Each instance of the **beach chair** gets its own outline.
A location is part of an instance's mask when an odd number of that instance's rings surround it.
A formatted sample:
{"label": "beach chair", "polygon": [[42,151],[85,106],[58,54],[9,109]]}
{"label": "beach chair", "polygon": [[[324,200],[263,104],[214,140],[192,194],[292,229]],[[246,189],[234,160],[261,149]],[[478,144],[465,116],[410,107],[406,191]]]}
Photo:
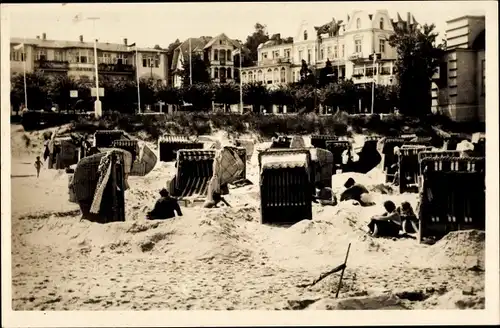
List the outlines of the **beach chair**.
{"label": "beach chair", "polygon": [[419,242],[428,237],[440,238],[451,231],[472,229],[485,230],[485,166],[486,162],[484,157],[427,157],[422,159],[420,164],[423,174],[423,181],[419,191],[420,197],[419,219],[420,225],[418,236]]}
{"label": "beach chair", "polygon": [[174,161],[177,157],[177,151],[181,149],[196,149],[203,150],[203,143],[196,140],[194,141],[184,136],[166,135],[159,138],[158,143],[159,160],[163,162],[167,162]]}
{"label": "beach chair", "polygon": [[335,141],[331,140],[327,140],[326,143],[326,150],[330,151],[333,156],[334,166],[335,164],[334,169],[332,173],[336,175],[338,169],[342,171],[343,169],[342,155],[345,150],[351,151],[352,150],[352,146],[350,141],[346,140],[340,140],[340,139]]}
{"label": "beach chair", "polygon": [[311,135],[311,146],[314,147],[319,148],[326,149],[326,142],[329,141],[338,141],[339,139],[339,137],[332,135]]}
{"label": "beach chair", "polygon": [[112,143],[111,147],[114,148],[122,149],[128,151],[132,154],[132,161],[136,160],[139,154],[139,145],[137,140],[130,140],[123,139],[119,140],[114,140]]}
{"label": "beach chair", "polygon": [[113,141],[117,140],[124,139],[128,140],[128,136],[127,138],[123,130],[99,130],[94,133],[94,146],[99,148],[103,147],[104,148],[108,148],[112,147]]}
{"label": "beach chair", "polygon": [[[70,189],[70,201],[78,203],[82,212],[83,218],[94,222],[103,223],[125,221],[125,199],[124,194],[125,190],[124,163],[122,153],[118,151],[109,151],[86,157],[80,160],[76,167],[69,184]],[[106,183],[102,180],[108,171],[109,166],[112,166]],[[100,171],[99,167],[103,158],[107,159],[106,164]],[[94,210],[92,210],[94,199],[100,195],[101,201],[94,204]]]}
{"label": "beach chair", "polygon": [[279,148],[281,149],[290,148],[292,138],[288,136],[280,136],[279,140],[273,139],[270,148],[276,149]]}
{"label": "beach chair", "polygon": [[203,197],[207,195],[208,184],[213,175],[213,164],[217,150],[187,149],[179,149],[177,152],[177,170],[175,182],[175,192],[174,196],[181,197],[189,197],[194,195],[198,195]]}
{"label": "beach chair", "polygon": [[401,147],[405,143],[405,139],[400,137],[401,138],[389,138],[385,139],[384,144],[382,151],[383,157],[383,169],[386,175],[386,182],[392,183],[397,172],[397,164],[396,166],[398,160],[396,155],[394,153],[394,147]]}
{"label": "beach chair", "polygon": [[293,151],[269,150],[259,154],[260,181],[261,221],[262,224],[293,224],[305,219],[312,220],[312,200],[310,176],[310,152],[306,149],[297,149]]}
{"label": "beach chair", "polygon": [[407,147],[403,146],[400,150],[400,154],[398,160],[398,178],[399,192],[401,193],[418,190],[419,178],[420,171],[419,166],[419,161],[418,154],[425,151],[429,152],[433,149],[430,147]]}

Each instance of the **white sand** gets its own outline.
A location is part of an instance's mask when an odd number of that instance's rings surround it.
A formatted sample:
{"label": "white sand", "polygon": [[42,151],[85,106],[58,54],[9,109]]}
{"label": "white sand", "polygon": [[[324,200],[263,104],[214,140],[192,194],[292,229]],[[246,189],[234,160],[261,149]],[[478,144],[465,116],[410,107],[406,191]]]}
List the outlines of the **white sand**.
{"label": "white sand", "polygon": [[[367,237],[363,230],[371,216],[382,211],[381,204],[386,198],[398,202],[408,200],[415,206],[416,194],[393,195],[373,193],[377,206],[364,208],[345,202],[336,207],[313,206],[313,220],[300,222],[289,228],[266,226],[259,223],[259,194],[257,166],[248,163],[247,176],[255,185],[231,190],[226,198],[233,208],[203,209],[199,207],[183,207],[184,217],[162,222],[147,221],[144,216],[157,199],[158,191],[175,172],[173,163],[160,163],[147,177],[132,177],[128,180],[131,187],[126,193],[126,222],[101,225],[80,220],[78,206],[68,201],[68,178],[63,171],[43,170],[39,179],[34,176],[34,156],[41,152],[42,132],[27,133],[34,147],[25,147],[22,128],[12,126],[13,163],[12,168],[12,234],[13,306],[14,310],[191,309],[333,309],[356,308],[471,308],[484,307],[484,273],[467,270],[474,265],[484,266],[484,235],[468,231],[451,234],[433,246],[420,245],[413,239],[374,239]],[[339,274],[333,274],[312,287],[304,288],[296,286],[315,280],[321,273],[343,263],[348,243],[352,244],[339,301],[334,300]],[[344,174],[331,178],[337,191],[350,175],[373,191],[384,177],[377,171],[368,175]],[[394,296],[402,292],[421,292],[427,300],[411,301]],[[471,290],[473,295],[463,295]]]}

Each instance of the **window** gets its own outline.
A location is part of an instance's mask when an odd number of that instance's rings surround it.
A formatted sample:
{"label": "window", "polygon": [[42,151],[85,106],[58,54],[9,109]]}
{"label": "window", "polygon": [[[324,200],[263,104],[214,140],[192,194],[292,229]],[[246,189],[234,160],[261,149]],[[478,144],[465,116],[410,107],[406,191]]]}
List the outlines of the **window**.
{"label": "window", "polygon": [[482,84],[481,88],[482,92],[481,91],[482,95],[485,95],[485,60],[483,60],[481,61],[482,69]]}
{"label": "window", "polygon": [[19,51],[12,51],[11,54],[11,61],[24,61],[25,59],[25,53],[23,53]]}
{"label": "window", "polygon": [[308,49],[308,63],[311,63],[312,53],[311,49]]}
{"label": "window", "polygon": [[155,57],[154,63],[155,61],[155,67],[158,68],[159,68],[160,62],[160,56],[158,55],[156,56]]}
{"label": "window", "polygon": [[440,76],[439,77],[439,81],[440,87],[447,87],[448,85],[448,63],[446,62],[441,62],[439,68],[439,72]]}
{"label": "window", "polygon": [[272,76],[272,71],[273,70],[269,69],[268,68],[266,78],[267,84],[272,84],[273,81]]}
{"label": "window", "polygon": [[36,56],[36,60],[47,60],[47,51],[45,50],[38,50]]}
{"label": "window", "polygon": [[247,79],[247,74],[244,72],[242,72],[241,77],[242,82],[247,82],[246,77]]}
{"label": "window", "polygon": [[330,47],[331,46],[327,47],[327,56],[330,56],[332,52],[332,48]]}
{"label": "window", "polygon": [[267,59],[267,52],[264,52],[261,54],[262,60]]}
{"label": "window", "polygon": [[214,60],[218,60],[218,50],[214,50],[213,53],[214,51]]}
{"label": "window", "polygon": [[76,62],[79,63],[89,63],[91,62],[89,56],[90,58],[89,53],[87,50],[76,51]]}
{"label": "window", "polygon": [[290,49],[286,49],[285,52],[285,58],[290,58],[291,49],[290,51]]}
{"label": "window", "polygon": [[356,21],[356,28],[359,29],[361,28],[361,20],[359,17]]}
{"label": "window", "polygon": [[226,53],[226,57],[228,61],[232,61],[231,51],[229,50],[227,50]]}
{"label": "window", "polygon": [[338,46],[336,45],[335,44],[334,49],[333,56],[334,58],[338,58]]}
{"label": "window", "polygon": [[278,68],[275,68],[274,70],[273,79],[274,83],[279,83],[279,76],[280,74]]}
{"label": "window", "polygon": [[278,57],[279,59],[280,55],[279,51],[274,51],[273,54],[273,58],[277,59]]}
{"label": "window", "polygon": [[258,82],[263,81],[263,74],[261,70],[260,69],[257,73],[257,80]]}
{"label": "window", "polygon": [[231,79],[232,71],[231,73],[231,68],[227,68],[227,78]]}
{"label": "window", "polygon": [[281,83],[285,83],[286,81],[286,71],[284,67],[282,68],[281,69],[280,75]]}
{"label": "window", "polygon": [[385,53],[385,44],[386,40],[384,39],[380,39],[379,42],[379,52],[383,54]]}
{"label": "window", "polygon": [[63,52],[58,50],[55,50],[54,53],[54,60],[57,61],[63,61]]}
{"label": "window", "polygon": [[320,51],[320,59],[323,60],[324,58],[324,51],[323,47]]}
{"label": "window", "polygon": [[384,28],[384,20],[385,19],[381,18],[379,23],[379,27],[382,31]]}
{"label": "window", "polygon": [[299,61],[302,61],[303,59],[303,50],[299,50]]}
{"label": "window", "polygon": [[127,65],[128,63],[128,59],[127,55],[123,54],[117,54],[116,59],[116,64],[120,64]]}
{"label": "window", "polygon": [[222,61],[226,61],[226,51],[224,50],[220,50],[219,56],[219,60]]}
{"label": "window", "polygon": [[218,68],[214,68],[214,79],[218,79],[219,75],[219,72]]}
{"label": "window", "polygon": [[308,39],[308,35],[307,31],[304,31],[303,36],[305,41],[306,40]]}
{"label": "window", "polygon": [[361,40],[355,40],[355,52],[357,53],[361,53],[362,51],[362,47]]}
{"label": "window", "polygon": [[362,67],[356,67],[358,68],[354,68],[353,72],[353,76],[358,77],[363,76],[364,74],[364,68]]}
{"label": "window", "polygon": [[342,58],[346,57],[345,56],[345,45],[342,45]]}

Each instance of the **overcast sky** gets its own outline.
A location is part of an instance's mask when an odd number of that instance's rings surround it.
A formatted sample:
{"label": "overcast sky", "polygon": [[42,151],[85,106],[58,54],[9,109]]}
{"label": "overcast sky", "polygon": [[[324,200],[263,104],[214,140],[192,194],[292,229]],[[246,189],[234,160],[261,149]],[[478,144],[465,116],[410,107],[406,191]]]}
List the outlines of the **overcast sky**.
{"label": "overcast sky", "polygon": [[345,20],[348,14],[355,10],[365,10],[373,12],[377,9],[388,9],[391,18],[395,18],[398,11],[404,20],[408,11],[412,13],[419,23],[435,23],[439,32],[444,33],[447,20],[464,15],[485,15],[488,3],[480,1],[410,2],[303,2],[249,3],[240,2],[234,3],[194,3],[86,4],[73,3],[64,5],[58,4],[30,4],[10,5],[10,35],[17,37],[35,37],[45,32],[48,39],[69,40],[77,40],[82,33],[87,41],[92,38],[92,24],[89,20],[75,25],[72,20],[78,13],[85,17],[101,17],[96,23],[96,31],[101,42],[122,42],[122,38],[128,38],[129,43],[137,42],[138,46],[151,47],[157,44],[165,48],[177,38],[182,40],[188,37],[207,36],[214,36],[223,32],[231,38],[245,40],[247,35],[252,34],[254,23],[259,22],[267,26],[269,34],[281,33],[282,37],[290,36],[295,37],[301,22],[305,20],[316,26],[330,21],[332,17]]}

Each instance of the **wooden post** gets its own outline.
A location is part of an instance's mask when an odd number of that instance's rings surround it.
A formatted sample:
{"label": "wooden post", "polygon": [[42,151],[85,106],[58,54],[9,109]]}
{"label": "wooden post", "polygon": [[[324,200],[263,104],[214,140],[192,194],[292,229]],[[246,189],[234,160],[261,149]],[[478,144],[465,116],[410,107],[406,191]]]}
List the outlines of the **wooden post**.
{"label": "wooden post", "polygon": [[336,293],[336,297],[337,299],[342,285],[342,281],[345,269],[346,263],[347,265],[347,260],[348,258],[351,245],[351,243],[349,243],[345,259],[344,264],[344,268],[342,270],[341,275],[339,281],[338,288]]}

